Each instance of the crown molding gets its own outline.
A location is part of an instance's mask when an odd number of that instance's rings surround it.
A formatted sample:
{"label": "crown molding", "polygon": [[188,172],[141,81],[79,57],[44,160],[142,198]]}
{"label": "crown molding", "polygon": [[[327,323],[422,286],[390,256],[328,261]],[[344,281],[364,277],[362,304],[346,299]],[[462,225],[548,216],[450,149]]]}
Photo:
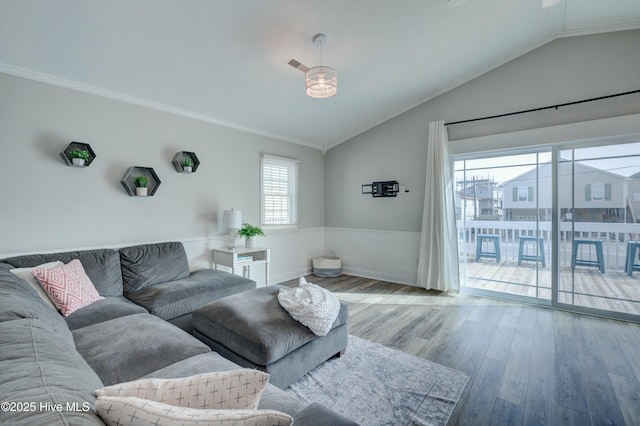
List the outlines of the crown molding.
{"label": "crown molding", "polygon": [[308,147],[322,151],[322,147],[306,141],[259,129],[241,125],[205,115],[155,102],[86,84],[77,82],[52,75],[10,65],[4,63],[0,63],[0,72],[11,75],[85,93],[103,97],[127,103],[200,121],[257,135]]}

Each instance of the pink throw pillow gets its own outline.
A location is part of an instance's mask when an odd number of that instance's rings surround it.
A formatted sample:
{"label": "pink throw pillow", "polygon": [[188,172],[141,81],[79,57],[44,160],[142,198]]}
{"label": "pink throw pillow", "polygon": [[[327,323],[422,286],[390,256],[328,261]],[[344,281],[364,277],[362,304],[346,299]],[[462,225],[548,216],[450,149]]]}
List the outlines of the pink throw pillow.
{"label": "pink throw pillow", "polygon": [[32,271],[33,274],[51,298],[54,303],[64,316],[67,316],[81,308],[85,307],[99,300],[104,299],[97,291],[90,279],[87,275],[79,259],[75,259],[67,264],[59,267],[47,269],[37,268]]}

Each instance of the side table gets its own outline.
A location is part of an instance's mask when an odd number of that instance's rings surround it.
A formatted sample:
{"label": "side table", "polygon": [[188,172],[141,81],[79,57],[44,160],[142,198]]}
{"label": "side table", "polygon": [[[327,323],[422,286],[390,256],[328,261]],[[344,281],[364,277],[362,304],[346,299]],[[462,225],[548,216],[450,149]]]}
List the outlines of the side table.
{"label": "side table", "polygon": [[242,275],[246,278],[250,278],[250,267],[254,265],[265,264],[265,285],[269,287],[269,274],[270,248],[259,247],[253,248],[237,248],[233,249],[223,248],[213,249],[213,260],[216,271],[219,265],[225,266],[231,268],[231,272],[235,274],[237,269],[241,266],[243,271]]}

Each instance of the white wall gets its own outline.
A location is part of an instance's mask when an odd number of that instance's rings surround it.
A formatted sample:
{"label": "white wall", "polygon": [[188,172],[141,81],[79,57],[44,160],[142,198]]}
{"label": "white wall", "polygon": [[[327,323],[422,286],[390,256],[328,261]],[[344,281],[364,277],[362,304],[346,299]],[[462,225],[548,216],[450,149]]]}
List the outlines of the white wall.
{"label": "white wall", "polygon": [[[385,245],[376,256],[380,263],[354,257],[349,266],[355,270],[366,270],[373,275],[383,275],[388,267],[386,259],[391,259],[398,253],[409,253],[416,248],[414,240],[403,238],[407,232],[420,234],[423,206],[428,122],[438,120],[449,122],[511,112],[640,89],[640,30],[558,39],[369,130],[329,150],[325,156],[326,226],[330,229],[364,230],[358,241],[363,252],[377,246],[383,233],[385,240],[397,241],[395,245]],[[451,154],[459,154],[489,150],[499,150],[589,137],[588,126],[583,128],[576,138],[571,126],[560,129],[565,124],[594,121],[592,136],[597,137],[615,134],[617,120],[602,122],[596,120],[640,113],[640,93],[631,96],[543,112],[449,127]],[[374,180],[397,180],[411,191],[400,198],[376,199],[360,194],[360,185]],[[328,231],[327,244],[338,253],[352,251],[351,241],[334,239]],[[411,276],[408,270],[403,276]]]}
{"label": "white wall", "polygon": [[[269,232],[263,243],[273,248],[271,282],[279,282],[309,272],[311,256],[334,253],[342,257],[345,272],[405,283],[415,282],[422,212],[428,121],[452,121],[639,89],[640,85],[640,30],[557,40],[392,119],[329,150],[324,158],[318,150],[97,96],[0,73],[0,197],[2,204],[0,223],[0,257],[11,254],[126,245],[169,240],[183,240],[193,269],[211,266],[210,248],[224,246],[224,232],[219,222],[223,210],[232,207],[243,210],[245,222],[259,223],[259,153],[264,152],[296,158],[301,161],[300,230]],[[452,154],[558,142],[567,133],[555,125],[640,113],[640,95],[573,108],[450,128]],[[162,182],[156,196],[143,199],[127,196],[119,181],[131,165],[154,167]],[[91,166],[84,169],[67,167],[58,154],[73,140],[90,143],[98,156]],[[411,192],[389,199],[377,199],[361,194],[361,184],[396,179]],[[177,174],[170,163],[177,150],[195,151],[202,163],[195,175]],[[592,133],[582,128],[584,135],[606,136],[618,125],[593,121]],[[532,132],[505,133],[538,128]],[[501,133],[506,137],[481,137]]]}
{"label": "white wall", "polygon": [[339,256],[341,260],[343,273],[397,283],[415,285],[417,277],[420,232],[373,230],[350,228],[325,228],[326,254]]}
{"label": "white wall", "polygon": [[[271,259],[269,267],[269,274],[270,284],[275,284],[296,278],[311,273],[312,269],[311,258],[325,254],[325,231],[323,227],[312,228],[292,229],[271,232],[265,237],[257,237],[257,246],[269,247],[271,251]],[[192,270],[214,267],[211,249],[225,246],[228,242],[227,236],[222,236],[206,239],[182,240]],[[266,284],[264,265],[257,265],[250,268],[250,278],[256,281],[258,287]],[[244,239],[239,239],[236,243],[237,247],[243,247]],[[229,268],[219,266],[221,270],[231,272]]]}
{"label": "white wall", "polygon": [[[265,153],[292,157],[300,160],[300,229],[291,231],[268,231],[264,243],[273,247],[272,278],[292,278],[290,274],[309,269],[309,255],[321,255],[324,248],[323,232],[318,232],[324,225],[324,157],[319,150],[98,96],[0,73],[0,199],[2,203],[0,222],[0,257],[11,254],[95,247],[116,247],[141,243],[174,240],[185,241],[193,268],[210,264],[210,248],[224,245],[224,230],[221,225],[222,211],[233,207],[243,211],[243,221],[259,224],[259,155]],[[162,182],[154,197],[129,197],[119,182],[129,166],[153,167]],[[89,143],[97,156],[88,168],[67,167],[59,154],[71,140]],[[202,163],[195,174],[176,173],[171,161],[177,151],[194,151]]]}

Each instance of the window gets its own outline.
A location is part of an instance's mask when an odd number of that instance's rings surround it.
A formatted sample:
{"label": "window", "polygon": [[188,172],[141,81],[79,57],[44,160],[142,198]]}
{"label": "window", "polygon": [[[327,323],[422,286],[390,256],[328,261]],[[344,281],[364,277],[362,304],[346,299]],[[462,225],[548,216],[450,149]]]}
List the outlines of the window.
{"label": "window", "polygon": [[592,184],[587,184],[585,187],[585,201],[611,200],[611,184],[597,183]]}
{"label": "window", "polygon": [[513,202],[522,202],[533,201],[533,194],[534,190],[533,186],[519,186],[513,188]]}
{"label": "window", "polygon": [[592,184],[592,189],[591,187],[592,195],[592,200],[603,200],[604,198],[604,184],[600,183],[595,183],[597,184]]}
{"label": "window", "polygon": [[298,161],[286,158],[263,154],[261,160],[261,224],[266,226],[273,225],[297,225],[298,171]]}

